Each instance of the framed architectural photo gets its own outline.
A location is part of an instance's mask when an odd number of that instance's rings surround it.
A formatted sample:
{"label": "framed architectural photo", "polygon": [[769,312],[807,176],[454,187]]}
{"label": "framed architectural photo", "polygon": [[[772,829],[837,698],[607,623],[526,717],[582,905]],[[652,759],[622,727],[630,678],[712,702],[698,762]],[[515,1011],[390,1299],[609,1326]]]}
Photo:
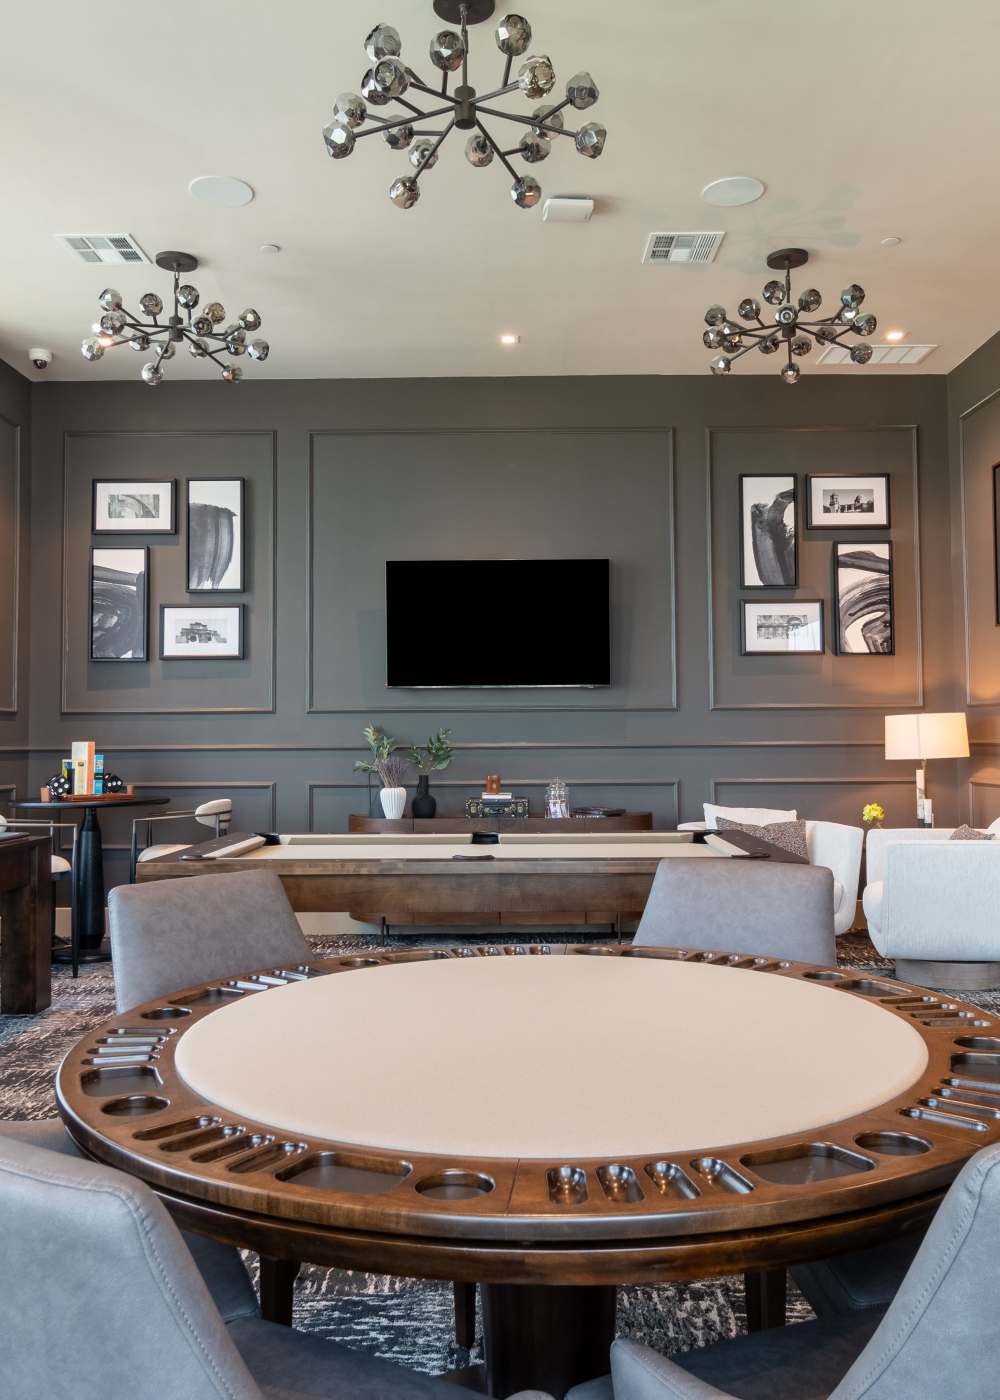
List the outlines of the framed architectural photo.
{"label": "framed architectural photo", "polygon": [[888,530],[890,524],[890,480],[888,474],[870,475],[847,475],[824,474],[807,476],[807,528],[868,529]]}
{"label": "framed architectural photo", "polygon": [[781,599],[765,602],[741,600],[741,623],[740,650],[742,655],[775,654],[814,655],[824,653],[824,608],[822,600],[803,600],[787,601]]}
{"label": "framed architectural photo", "polygon": [[894,626],[891,543],[872,544],[834,543],[834,591],[836,652],[840,655],[894,655]]}
{"label": "framed architectural photo", "polygon": [[92,510],[92,533],[99,534],[175,533],[175,504],[176,484],[175,480],[144,481],[124,479],[106,479],[93,481]]}
{"label": "framed architectural photo", "polygon": [[242,592],[244,588],[244,507],[245,487],[244,478],[205,478],[187,480],[187,588],[189,592]]}
{"label": "framed architectural photo", "polygon": [[740,523],[740,585],[743,589],[796,587],[798,581],[797,484],[795,475],[743,474],[739,479]]}
{"label": "framed architectural photo", "polygon": [[95,661],[148,661],[148,603],[148,547],[108,547],[91,548],[90,585],[90,660]]}
{"label": "framed architectural photo", "polygon": [[219,606],[160,605],[160,658],[165,659],[240,659],[243,655],[243,606],[238,604]]}

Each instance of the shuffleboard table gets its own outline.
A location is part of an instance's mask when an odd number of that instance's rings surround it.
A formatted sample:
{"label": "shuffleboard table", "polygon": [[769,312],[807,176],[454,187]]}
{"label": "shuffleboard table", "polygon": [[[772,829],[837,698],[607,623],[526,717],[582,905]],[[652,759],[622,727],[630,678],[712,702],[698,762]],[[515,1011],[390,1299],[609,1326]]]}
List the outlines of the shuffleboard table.
{"label": "shuffleboard table", "polygon": [[[571,925],[596,924],[616,926],[641,916],[659,860],[666,858],[722,858],[746,855],[748,850],[720,837],[696,844],[690,833],[671,832],[567,833],[502,833],[487,844],[470,834],[355,835],[351,834],[235,834],[139,863],[136,877],[141,881],[269,868],[279,875],[294,910],[301,912],[345,912],[358,919],[395,928],[431,924]],[[787,854],[766,848],[771,858],[787,858]]]}

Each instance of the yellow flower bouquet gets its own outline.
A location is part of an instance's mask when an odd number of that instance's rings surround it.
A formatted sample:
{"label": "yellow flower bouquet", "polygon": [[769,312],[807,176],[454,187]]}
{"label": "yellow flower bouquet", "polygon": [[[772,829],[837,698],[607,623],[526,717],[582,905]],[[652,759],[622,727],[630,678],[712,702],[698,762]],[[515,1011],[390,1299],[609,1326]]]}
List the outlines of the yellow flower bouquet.
{"label": "yellow flower bouquet", "polygon": [[863,809],[862,816],[863,823],[869,827],[881,827],[886,815],[884,808],[878,802],[870,802],[865,805]]}

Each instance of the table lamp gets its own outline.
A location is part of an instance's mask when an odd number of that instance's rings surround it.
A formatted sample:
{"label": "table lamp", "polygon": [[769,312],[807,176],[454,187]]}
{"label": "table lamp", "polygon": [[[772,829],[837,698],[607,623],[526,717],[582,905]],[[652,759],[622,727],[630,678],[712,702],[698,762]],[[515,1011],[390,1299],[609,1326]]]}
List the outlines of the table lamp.
{"label": "table lamp", "polygon": [[916,803],[918,825],[930,827],[934,824],[932,804],[926,795],[925,772],[927,759],[969,757],[969,746],[966,717],[963,712],[939,713],[885,716],[885,756],[887,760],[917,760],[916,779]]}

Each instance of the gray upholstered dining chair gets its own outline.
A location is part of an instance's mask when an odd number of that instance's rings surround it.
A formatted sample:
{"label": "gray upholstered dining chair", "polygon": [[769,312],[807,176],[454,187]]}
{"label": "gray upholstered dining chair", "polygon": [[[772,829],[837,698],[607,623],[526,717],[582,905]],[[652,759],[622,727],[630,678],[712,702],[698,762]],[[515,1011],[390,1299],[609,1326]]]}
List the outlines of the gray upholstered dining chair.
{"label": "gray upholstered dining chair", "polygon": [[572,1389],[566,1400],[941,1400],[982,1400],[997,1393],[1000,1370],[1000,1319],[993,1290],[1000,1258],[1000,1145],[979,1152],[959,1174],[930,1226],[899,1289],[887,1309],[873,1308],[829,1320],[821,1319],[758,1333],[687,1353],[677,1362],[666,1360],[648,1348],[625,1340],[612,1344],[611,1376]]}
{"label": "gray upholstered dining chair", "polygon": [[[227,1320],[219,1310],[180,1235],[163,1206],[145,1185],[109,1168],[0,1136],[0,1234],[5,1246],[0,1273],[0,1340],[3,1350],[2,1392],[19,1400],[57,1400],[71,1395],[116,1400],[415,1400],[451,1400],[473,1392],[432,1377],[416,1374],[321,1338],[267,1323],[246,1310]],[[519,1400],[549,1400],[538,1392],[524,1392]]]}
{"label": "gray upholstered dining chair", "polygon": [[833,875],[824,867],[749,859],[671,858],[660,861],[634,940],[635,944],[759,954],[825,964],[836,964],[836,946],[833,915]]}

